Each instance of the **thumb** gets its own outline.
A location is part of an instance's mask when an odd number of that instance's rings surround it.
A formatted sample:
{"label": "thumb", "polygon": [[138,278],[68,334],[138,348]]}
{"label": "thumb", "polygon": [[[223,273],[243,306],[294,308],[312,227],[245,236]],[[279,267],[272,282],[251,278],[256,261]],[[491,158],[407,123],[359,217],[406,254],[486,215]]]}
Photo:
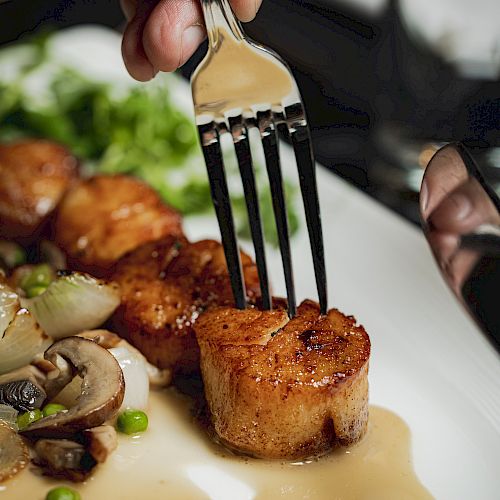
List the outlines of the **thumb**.
{"label": "thumb", "polygon": [[238,18],[243,22],[248,22],[252,20],[256,16],[257,12],[261,5],[262,0],[230,0],[231,7]]}

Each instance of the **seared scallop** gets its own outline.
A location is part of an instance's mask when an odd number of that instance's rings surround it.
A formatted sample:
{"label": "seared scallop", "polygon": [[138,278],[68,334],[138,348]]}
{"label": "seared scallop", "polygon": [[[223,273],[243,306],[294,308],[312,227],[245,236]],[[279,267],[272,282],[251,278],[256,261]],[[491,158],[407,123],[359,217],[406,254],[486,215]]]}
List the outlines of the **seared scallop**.
{"label": "seared scallop", "polygon": [[[223,249],[219,243],[211,240],[189,243],[183,238],[169,237],[161,241],[145,245],[120,260],[112,277],[120,286],[122,293],[121,305],[115,313],[114,322],[116,330],[143,353],[150,362],[161,368],[169,368],[186,373],[199,370],[199,351],[192,327],[201,312],[216,306],[234,304]],[[253,301],[259,295],[259,288],[257,270],[250,257],[242,253],[242,263],[249,300]]]}
{"label": "seared scallop", "polygon": [[59,202],[65,192],[77,175],[77,162],[70,152],[62,146],[55,143],[43,140],[26,140],[10,144],[0,144],[0,234],[2,238],[15,239],[23,243],[29,243],[35,240],[40,233],[44,224]]}
{"label": "seared scallop", "polygon": [[182,235],[181,218],[177,212],[163,203],[156,192],[144,183],[132,177],[120,175],[113,176],[99,175],[81,182],[67,193],[61,204],[56,217],[54,232],[55,243],[67,254],[69,266],[73,269],[87,272],[100,277],[106,276],[115,262],[126,253],[147,242],[159,239],[167,235]]}
{"label": "seared scallop", "polygon": [[230,307],[214,308],[200,316],[195,325],[196,336],[200,347],[201,368],[206,398],[214,428],[221,440],[230,447],[254,456],[273,459],[298,460],[324,453],[339,445],[348,445],[359,440],[366,430],[368,415],[368,363],[370,351],[370,340],[363,327],[357,325],[353,317],[345,316],[336,309],[330,310],[327,315],[321,317],[318,304],[306,300],[299,306],[297,316],[289,321],[285,310],[261,311],[254,308],[239,310]]}

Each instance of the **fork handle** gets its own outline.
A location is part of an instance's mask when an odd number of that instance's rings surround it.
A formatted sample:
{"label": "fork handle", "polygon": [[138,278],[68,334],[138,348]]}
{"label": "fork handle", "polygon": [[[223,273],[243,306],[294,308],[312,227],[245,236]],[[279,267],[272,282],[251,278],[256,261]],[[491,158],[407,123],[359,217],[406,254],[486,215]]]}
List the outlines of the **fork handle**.
{"label": "fork handle", "polygon": [[204,17],[209,43],[209,50],[216,50],[221,42],[223,36],[227,35],[237,41],[241,41],[245,38],[239,22],[233,13],[228,0],[200,0]]}

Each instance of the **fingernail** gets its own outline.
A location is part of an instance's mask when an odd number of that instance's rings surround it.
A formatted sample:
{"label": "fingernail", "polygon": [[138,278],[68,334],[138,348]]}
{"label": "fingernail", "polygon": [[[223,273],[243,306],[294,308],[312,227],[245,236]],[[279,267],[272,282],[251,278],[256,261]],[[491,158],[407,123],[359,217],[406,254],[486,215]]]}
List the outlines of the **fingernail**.
{"label": "fingernail", "polygon": [[428,190],[426,181],[424,179],[421,186],[420,193],[420,204],[422,215],[425,219],[428,205]]}
{"label": "fingernail", "polygon": [[203,41],[205,37],[205,30],[202,26],[196,25],[192,25],[185,29],[182,35],[181,46],[181,56],[179,66],[181,66],[188,60],[191,55],[198,47]]}
{"label": "fingernail", "polygon": [[472,205],[468,197],[467,197],[462,194],[457,193],[450,196],[449,201],[453,204],[455,209],[454,212],[454,218],[459,221],[464,219],[471,213],[472,209]]}

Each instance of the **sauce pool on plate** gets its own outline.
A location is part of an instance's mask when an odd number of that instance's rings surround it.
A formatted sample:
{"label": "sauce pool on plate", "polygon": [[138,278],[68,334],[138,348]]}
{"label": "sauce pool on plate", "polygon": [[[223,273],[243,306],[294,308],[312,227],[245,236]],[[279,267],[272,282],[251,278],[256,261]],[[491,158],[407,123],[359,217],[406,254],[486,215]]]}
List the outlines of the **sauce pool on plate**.
{"label": "sauce pool on plate", "polygon": [[156,500],[161,498],[202,499],[210,498],[225,499],[272,499],[276,498],[299,499],[428,499],[432,497],[415,475],[412,465],[409,428],[396,414],[376,406],[370,407],[369,427],[366,436],[356,445],[338,450],[319,459],[306,463],[291,464],[234,456],[211,441],[206,432],[192,416],[192,401],[172,388],[159,392],[152,391],[150,395],[149,428],[144,434],[132,437],[120,434],[118,448],[104,465],[99,466],[92,478],[85,483],[76,485],[38,476],[32,466],[0,486],[0,499],[44,499],[47,491],[57,485],[67,484],[80,492],[82,499]]}

